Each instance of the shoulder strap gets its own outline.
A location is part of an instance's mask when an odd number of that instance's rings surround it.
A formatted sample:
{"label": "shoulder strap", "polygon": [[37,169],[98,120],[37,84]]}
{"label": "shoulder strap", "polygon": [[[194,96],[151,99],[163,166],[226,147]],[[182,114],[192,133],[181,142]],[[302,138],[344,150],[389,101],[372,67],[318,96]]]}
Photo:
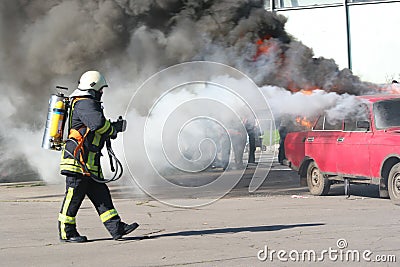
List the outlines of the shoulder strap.
{"label": "shoulder strap", "polygon": [[81,166],[83,175],[88,176],[90,176],[90,173],[84,168],[85,164],[83,157],[84,151],[83,143],[84,143],[86,137],[89,132],[89,128],[87,127],[84,135],[81,134],[80,131],[83,128],[79,129],[73,129],[72,126],[72,114],[74,110],[75,105],[78,101],[87,99],[89,98],[81,97],[74,97],[76,98],[72,98],[69,113],[69,121],[68,138],[70,139],[72,138],[76,140],[77,145],[73,152],[73,157],[77,160],[79,156],[79,161]]}
{"label": "shoulder strap", "polygon": [[82,97],[73,97],[71,103],[71,107],[69,111],[69,127],[68,131],[69,133],[72,127],[72,114],[74,110],[75,105],[78,101],[88,99],[90,98]]}

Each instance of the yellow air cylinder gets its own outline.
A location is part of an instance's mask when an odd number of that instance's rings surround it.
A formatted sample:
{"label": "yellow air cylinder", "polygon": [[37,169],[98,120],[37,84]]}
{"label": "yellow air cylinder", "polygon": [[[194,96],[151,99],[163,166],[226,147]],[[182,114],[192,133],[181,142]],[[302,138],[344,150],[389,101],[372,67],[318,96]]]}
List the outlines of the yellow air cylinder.
{"label": "yellow air cylinder", "polygon": [[53,150],[60,150],[63,143],[63,132],[66,119],[67,115],[67,103],[66,105],[67,98],[61,94],[56,95],[51,95],[49,102],[49,106],[47,116],[46,124],[43,137],[42,146],[43,148]]}
{"label": "yellow air cylinder", "polygon": [[65,105],[63,101],[57,101],[53,109],[51,122],[50,133],[50,137],[52,137],[56,139],[62,138],[63,130],[63,125],[65,110]]}

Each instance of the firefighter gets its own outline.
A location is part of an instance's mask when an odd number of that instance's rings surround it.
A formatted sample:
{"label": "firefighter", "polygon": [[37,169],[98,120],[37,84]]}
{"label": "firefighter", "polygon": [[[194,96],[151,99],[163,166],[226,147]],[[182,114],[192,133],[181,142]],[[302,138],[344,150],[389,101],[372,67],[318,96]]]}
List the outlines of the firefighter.
{"label": "firefighter", "polygon": [[288,132],[287,126],[285,121],[282,120],[281,122],[278,130],[280,138],[279,147],[278,157],[278,161],[282,166],[286,158],[284,144],[286,136]]}
{"label": "firefighter", "polygon": [[249,142],[248,161],[249,164],[256,164],[255,160],[256,142],[256,132],[257,130],[254,121],[252,121],[248,119],[244,119],[244,125],[246,129],[248,137]]}
{"label": "firefighter", "polygon": [[243,160],[243,154],[246,143],[246,133],[241,129],[241,125],[237,125],[234,123],[232,123],[229,128],[227,133],[225,132],[221,133],[219,137],[220,145],[220,153],[221,157],[214,162],[214,167],[222,167],[223,170],[226,170],[228,168],[230,159],[231,151],[231,147],[234,155],[234,165],[230,168],[235,169],[244,169]]}
{"label": "firefighter", "polygon": [[[90,174],[100,179],[104,178],[100,164],[101,151],[107,139],[110,138],[115,139],[118,133],[123,131],[123,121],[119,120],[115,122],[111,122],[105,118],[102,108],[101,99],[104,87],[109,87],[104,77],[97,71],[87,71],[81,77],[79,81],[78,87],[70,96],[70,101],[71,105],[69,117],[69,137],[63,149],[60,166],[61,174],[66,176],[66,191],[65,196],[58,219],[59,232],[60,240],[64,242],[73,242],[78,243],[87,241],[86,237],[79,234],[76,227],[76,216],[82,202],[86,195],[94,205],[104,225],[115,241],[123,236],[130,233],[138,227],[138,223],[127,224],[123,222],[114,207],[109,190],[106,184],[97,182],[90,178]],[[81,166],[86,165],[86,170]]]}

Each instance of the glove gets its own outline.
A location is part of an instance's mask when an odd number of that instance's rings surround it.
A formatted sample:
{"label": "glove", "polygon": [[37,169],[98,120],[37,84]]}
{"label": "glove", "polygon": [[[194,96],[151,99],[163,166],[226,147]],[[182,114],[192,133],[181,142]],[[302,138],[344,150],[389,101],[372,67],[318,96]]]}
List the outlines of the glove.
{"label": "glove", "polygon": [[112,134],[111,136],[110,134],[110,138],[114,140],[115,138],[116,140],[118,132],[116,131],[115,130]]}
{"label": "glove", "polygon": [[126,120],[122,119],[122,116],[120,116],[118,120],[114,122],[111,123],[114,128],[116,131],[117,132],[124,132],[126,129]]}

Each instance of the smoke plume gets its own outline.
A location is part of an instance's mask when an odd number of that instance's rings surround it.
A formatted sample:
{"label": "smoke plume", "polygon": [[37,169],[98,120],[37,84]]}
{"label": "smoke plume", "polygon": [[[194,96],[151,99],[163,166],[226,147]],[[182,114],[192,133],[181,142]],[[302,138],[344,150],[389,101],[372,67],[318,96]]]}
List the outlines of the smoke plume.
{"label": "smoke plume", "polygon": [[[0,5],[0,87],[1,93],[0,106],[2,125],[0,136],[1,161],[6,157],[18,158],[25,167],[39,172],[42,179],[49,181],[57,180],[56,171],[46,171],[48,166],[54,166],[54,156],[45,156],[40,150],[40,138],[46,118],[47,100],[56,84],[75,89],[79,76],[88,69],[96,69],[104,73],[110,87],[104,98],[107,116],[115,118],[125,111],[132,91],[154,73],[174,64],[195,60],[206,60],[220,62],[236,68],[246,74],[267,91],[275,92],[277,87],[281,88],[277,94],[285,94],[302,90],[321,89],[330,95],[341,94],[358,95],[374,92],[376,86],[363,82],[346,69],[340,70],[333,60],[313,57],[313,52],[285,31],[286,17],[266,11],[262,0],[40,0],[36,1],[20,0],[1,0]],[[19,143],[16,147],[10,148],[9,143]],[[28,168],[25,163],[25,159],[31,164]]]}

